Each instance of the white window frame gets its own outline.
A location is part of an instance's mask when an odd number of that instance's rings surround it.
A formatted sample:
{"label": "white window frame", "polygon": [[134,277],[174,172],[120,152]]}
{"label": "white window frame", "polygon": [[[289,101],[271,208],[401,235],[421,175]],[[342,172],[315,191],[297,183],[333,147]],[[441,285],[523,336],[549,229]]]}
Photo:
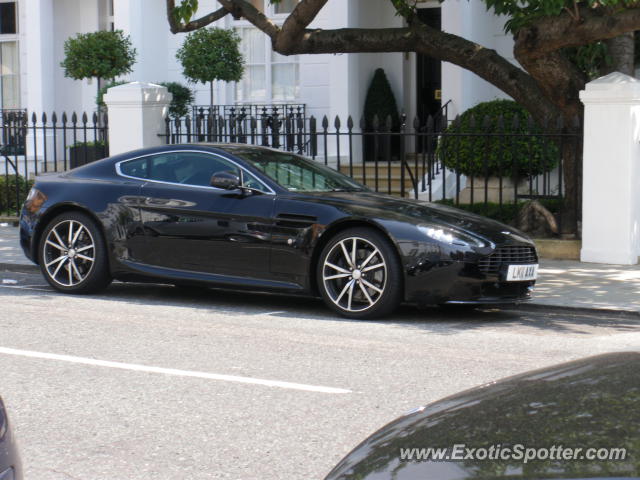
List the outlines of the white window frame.
{"label": "white window frame", "polygon": [[[269,104],[276,103],[280,104],[295,103],[299,103],[300,97],[299,89],[300,77],[300,57],[296,55],[296,62],[287,62],[284,64],[297,64],[298,72],[298,92],[295,98],[286,100],[277,100],[273,98],[273,65],[279,63],[272,60],[272,47],[270,38],[265,34],[261,32],[265,46],[265,57],[263,63],[256,63],[252,65],[265,65],[265,87],[266,95],[264,99],[239,99],[237,95],[237,81],[231,85],[231,96],[234,100],[234,103],[239,105],[260,103]],[[282,24],[289,14],[275,14],[275,10],[274,5],[267,0],[263,0],[265,15],[277,25],[282,27]],[[232,21],[230,26],[239,30],[249,28],[260,30],[245,19],[241,19]]]}
{"label": "white window frame", "polygon": [[[0,3],[15,3],[15,22],[16,32],[12,34],[0,34],[0,43],[7,43],[11,42],[15,43],[18,68],[18,72],[14,74],[17,79],[17,90],[16,94],[18,101],[18,105],[14,107],[6,107],[6,109],[20,109],[22,104],[21,99],[21,67],[20,63],[19,20],[19,14],[20,2],[17,0],[0,0]],[[0,74],[0,109],[5,109],[3,104],[4,100],[2,93],[2,79],[3,75]],[[1,55],[0,60],[1,62]]]}

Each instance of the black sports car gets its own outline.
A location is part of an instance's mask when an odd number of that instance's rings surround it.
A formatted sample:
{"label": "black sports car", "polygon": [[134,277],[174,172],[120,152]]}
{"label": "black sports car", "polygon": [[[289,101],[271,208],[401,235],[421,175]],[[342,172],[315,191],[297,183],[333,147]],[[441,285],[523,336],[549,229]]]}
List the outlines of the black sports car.
{"label": "black sports car", "polygon": [[47,281],[58,290],[71,293],[94,292],[107,286],[113,278],[125,281],[150,281],[189,285],[194,284],[304,294],[319,293],[330,308],[347,317],[372,318],[391,313],[401,301],[423,304],[512,302],[527,299],[535,282],[538,258],[533,242],[517,230],[491,220],[448,207],[377,194],[332,169],[290,153],[246,145],[189,144],[157,147],[115,156],[64,173],[39,176],[24,205],[20,221],[22,246],[26,255],[40,266]]}
{"label": "black sports car", "polygon": [[640,478],[640,382],[638,378],[640,354],[634,352],[606,354],[530,372],[466,391],[417,409],[394,421],[373,434],[346,456],[324,480],[369,480],[482,479],[486,480],[605,479]]}
{"label": "black sports car", "polygon": [[22,471],[20,458],[16,446],[12,431],[2,399],[0,397],[0,480],[22,480]]}

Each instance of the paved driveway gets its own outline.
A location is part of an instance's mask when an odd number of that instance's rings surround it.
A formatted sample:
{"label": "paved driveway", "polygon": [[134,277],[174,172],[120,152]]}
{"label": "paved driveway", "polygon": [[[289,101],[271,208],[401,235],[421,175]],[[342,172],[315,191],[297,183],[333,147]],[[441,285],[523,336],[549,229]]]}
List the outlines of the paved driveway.
{"label": "paved driveway", "polygon": [[0,272],[0,374],[2,379],[0,391],[9,407],[22,450],[28,479],[193,479],[319,479],[359,441],[386,422],[412,408],[481,383],[539,367],[603,352],[638,349],[640,342],[636,321],[614,316],[580,316],[502,311],[471,312],[403,309],[390,320],[379,322],[349,321],[334,317],[316,300],[213,291],[188,292],[173,287],[115,284],[100,296],[71,297],[52,292],[37,275]]}

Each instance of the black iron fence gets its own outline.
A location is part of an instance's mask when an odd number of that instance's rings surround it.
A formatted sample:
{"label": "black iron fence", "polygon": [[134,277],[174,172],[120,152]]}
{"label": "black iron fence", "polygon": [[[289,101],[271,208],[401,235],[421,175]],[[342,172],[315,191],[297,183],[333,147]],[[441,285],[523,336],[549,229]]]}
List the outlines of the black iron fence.
{"label": "black iron fence", "polygon": [[0,177],[0,215],[17,215],[35,176],[41,173],[65,171],[95,160],[108,157],[108,119],[106,113],[80,114],[72,113],[68,115],[64,112],[60,115],[55,113],[38,115],[33,112],[30,116],[25,110],[15,111],[0,110],[2,130],[0,149],[0,162],[4,160],[4,168]]}
{"label": "black iron fence", "polygon": [[[453,205],[513,223],[523,202],[532,199],[539,199],[562,221],[562,205],[566,198],[567,161],[579,166],[581,159],[582,132],[579,123],[566,124],[560,120],[537,125],[531,120],[492,118],[447,121],[442,118],[414,119],[411,123],[403,114],[398,121],[374,118],[371,122],[323,118],[305,117],[302,110],[280,115],[264,116],[228,114],[224,116],[202,111],[184,118],[166,120],[164,131],[158,133],[168,144],[202,142],[240,143],[265,146],[301,154],[347,174],[375,191]],[[108,156],[108,120],[106,114],[28,114],[24,111],[0,111],[2,129],[0,154],[5,164],[4,175],[0,176],[0,214],[16,215],[36,174],[64,170]]]}
{"label": "black iron fence", "polygon": [[[321,120],[299,116],[286,117],[274,122],[255,116],[226,117],[200,113],[196,116],[179,119],[167,119],[163,137],[167,143],[220,142],[266,146],[300,154],[339,170],[378,192],[453,205],[513,223],[524,200],[538,199],[556,215],[562,229],[562,215],[565,190],[565,163],[568,157],[573,165],[581,163],[582,128],[577,120],[568,126],[562,119],[550,120],[539,126],[530,118],[489,118],[447,121],[444,117],[429,117],[423,122],[416,118],[410,124],[403,114],[397,126],[391,118],[366,122],[363,118],[356,124],[350,115],[344,123],[338,116],[331,123],[326,116]],[[577,218],[577,210],[571,218]]]}

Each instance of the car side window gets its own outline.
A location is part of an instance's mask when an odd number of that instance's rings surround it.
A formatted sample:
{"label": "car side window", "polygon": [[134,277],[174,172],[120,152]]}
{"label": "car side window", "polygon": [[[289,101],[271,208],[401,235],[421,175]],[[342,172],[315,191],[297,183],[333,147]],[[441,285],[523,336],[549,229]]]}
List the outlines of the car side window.
{"label": "car side window", "polygon": [[126,162],[120,164],[120,170],[122,174],[132,177],[143,179],[147,179],[148,173],[148,157],[141,158]]}
{"label": "car side window", "polygon": [[[132,177],[163,182],[197,186],[209,186],[212,175],[221,172],[229,172],[241,176],[241,170],[235,164],[215,155],[197,152],[168,152],[149,156],[125,162],[120,165],[120,170],[122,174]],[[247,172],[242,172],[243,186],[266,192],[270,191],[264,184],[253,175]]]}

